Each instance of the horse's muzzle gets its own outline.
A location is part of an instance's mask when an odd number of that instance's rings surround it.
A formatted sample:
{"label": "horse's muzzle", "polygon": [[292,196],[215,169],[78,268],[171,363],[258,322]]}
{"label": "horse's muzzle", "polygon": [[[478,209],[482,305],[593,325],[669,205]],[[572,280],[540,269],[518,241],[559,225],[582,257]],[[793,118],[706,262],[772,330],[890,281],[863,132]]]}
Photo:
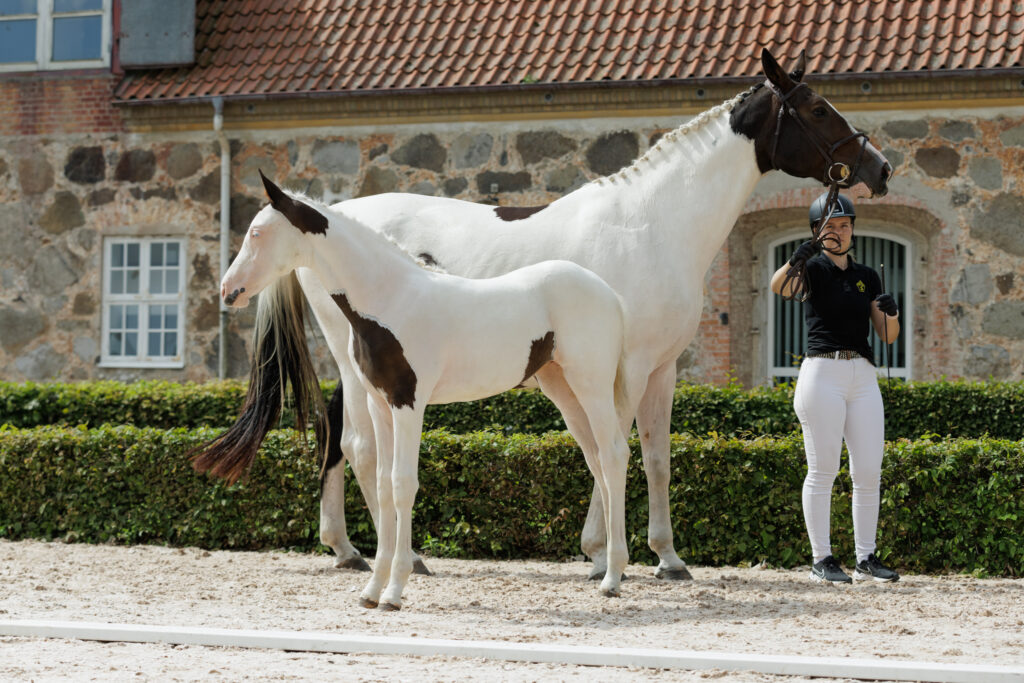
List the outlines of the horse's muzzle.
{"label": "horse's muzzle", "polygon": [[233,305],[239,296],[246,291],[244,287],[240,288],[237,288],[229,294],[222,294],[224,301],[228,306]]}

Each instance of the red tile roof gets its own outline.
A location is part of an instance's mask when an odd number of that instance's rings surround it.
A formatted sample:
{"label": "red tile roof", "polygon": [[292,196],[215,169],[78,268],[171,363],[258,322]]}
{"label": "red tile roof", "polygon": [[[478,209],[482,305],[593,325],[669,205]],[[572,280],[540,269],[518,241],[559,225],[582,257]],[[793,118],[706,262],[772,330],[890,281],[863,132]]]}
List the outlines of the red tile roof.
{"label": "red tile roof", "polygon": [[960,71],[1019,68],[1024,64],[1024,4],[1017,0],[296,0],[198,0],[196,14],[196,62],[192,67],[129,72],[114,94],[121,102],[193,99],[218,95],[277,96],[302,93],[345,93],[511,85],[521,83],[640,82],[673,79],[746,78],[760,73],[759,50],[767,45],[786,66],[806,47],[809,72],[819,74]]}

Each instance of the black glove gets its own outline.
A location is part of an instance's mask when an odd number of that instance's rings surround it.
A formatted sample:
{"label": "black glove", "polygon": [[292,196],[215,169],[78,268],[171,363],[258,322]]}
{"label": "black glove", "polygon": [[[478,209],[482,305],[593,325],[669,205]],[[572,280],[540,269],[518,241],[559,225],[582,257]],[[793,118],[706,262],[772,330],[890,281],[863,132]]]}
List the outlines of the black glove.
{"label": "black glove", "polygon": [[807,262],[811,258],[820,251],[820,246],[815,242],[808,240],[801,244],[793,253],[789,260],[789,264],[792,266],[798,263],[802,264]]}
{"label": "black glove", "polygon": [[876,297],[875,301],[882,312],[890,316],[895,316],[898,312],[898,307],[894,298],[890,293],[883,293]]}

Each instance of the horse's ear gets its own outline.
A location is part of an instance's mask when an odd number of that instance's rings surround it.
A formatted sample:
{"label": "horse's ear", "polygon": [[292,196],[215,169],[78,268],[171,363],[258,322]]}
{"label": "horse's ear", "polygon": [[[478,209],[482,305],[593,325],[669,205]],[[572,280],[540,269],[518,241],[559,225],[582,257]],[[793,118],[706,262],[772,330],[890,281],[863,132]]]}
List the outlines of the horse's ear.
{"label": "horse's ear", "polygon": [[796,66],[790,73],[790,77],[795,82],[801,82],[806,72],[806,54],[805,50],[801,50]]}
{"label": "horse's ear", "polygon": [[791,88],[793,84],[792,80],[767,48],[762,48],[761,59],[762,65],[766,78],[784,93],[788,92]]}
{"label": "horse's ear", "polygon": [[261,169],[259,169],[259,174],[262,181],[269,200],[274,208],[278,208],[287,202],[290,202],[290,198],[276,185],[263,174]]}
{"label": "horse's ear", "polygon": [[259,170],[260,175],[272,207],[283,215],[295,227],[304,233],[326,234],[329,223],[327,218],[315,208],[286,194]]}

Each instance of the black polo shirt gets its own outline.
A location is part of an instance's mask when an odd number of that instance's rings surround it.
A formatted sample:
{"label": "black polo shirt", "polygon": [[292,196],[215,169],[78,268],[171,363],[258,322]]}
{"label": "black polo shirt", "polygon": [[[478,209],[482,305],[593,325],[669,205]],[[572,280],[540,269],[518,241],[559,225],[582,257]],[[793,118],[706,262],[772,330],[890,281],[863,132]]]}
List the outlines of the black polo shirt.
{"label": "black polo shirt", "polygon": [[880,278],[874,270],[849,258],[846,271],[838,267],[822,252],[805,264],[811,295],[804,303],[805,320],[807,325],[807,354],[826,353],[846,349],[854,350],[873,364],[873,356],[869,342],[871,303],[881,292]]}

